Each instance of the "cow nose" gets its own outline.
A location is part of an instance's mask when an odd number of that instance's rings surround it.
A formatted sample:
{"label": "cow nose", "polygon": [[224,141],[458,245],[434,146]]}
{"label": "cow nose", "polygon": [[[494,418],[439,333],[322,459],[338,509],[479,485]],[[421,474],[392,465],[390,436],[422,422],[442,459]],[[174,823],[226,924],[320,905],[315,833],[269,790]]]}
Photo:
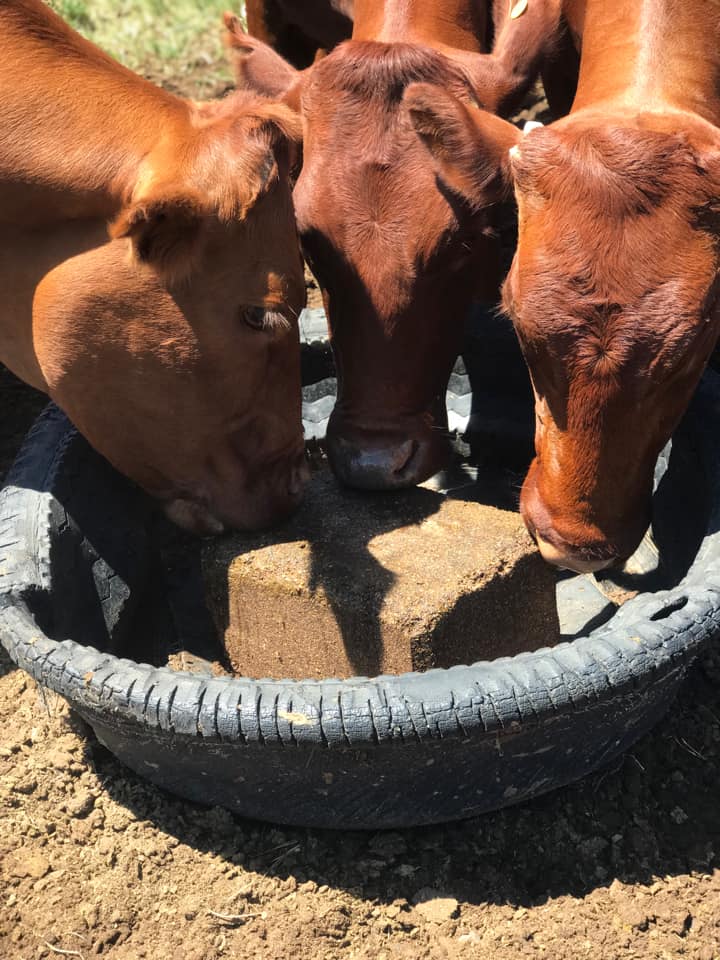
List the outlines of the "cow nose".
{"label": "cow nose", "polygon": [[520,511],[528,530],[545,561],[559,568],[579,573],[593,573],[611,566],[621,558],[616,547],[604,537],[600,529],[589,527],[570,511],[551,511],[541,494],[537,484],[538,470],[538,461],[534,459],[523,485],[520,502]]}
{"label": "cow nose", "polygon": [[224,524],[205,506],[201,503],[184,498],[176,498],[163,504],[165,515],[175,524],[186,531],[202,537],[219,535],[224,532]]}
{"label": "cow nose", "polygon": [[368,438],[352,440],[339,435],[328,439],[328,453],[331,465],[338,478],[346,485],[362,489],[377,490],[393,489],[413,486],[427,478],[434,470],[428,472],[427,459],[422,441],[405,437],[394,440],[390,438],[375,440]]}
{"label": "cow nose", "polygon": [[535,538],[539,550],[543,558],[549,563],[561,569],[569,570],[579,574],[594,573],[607,568],[617,561],[618,557],[613,553],[605,557],[586,557],[578,550],[556,538],[551,542],[536,533]]}

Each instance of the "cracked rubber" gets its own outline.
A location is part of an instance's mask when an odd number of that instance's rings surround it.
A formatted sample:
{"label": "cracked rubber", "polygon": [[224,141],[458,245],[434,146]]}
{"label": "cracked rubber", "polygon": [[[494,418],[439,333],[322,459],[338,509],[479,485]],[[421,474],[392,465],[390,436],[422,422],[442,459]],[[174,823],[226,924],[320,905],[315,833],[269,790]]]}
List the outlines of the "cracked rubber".
{"label": "cracked rubber", "polygon": [[[0,497],[0,639],[14,662],[44,685],[64,696],[94,729],[100,741],[137,773],[170,791],[203,804],[223,806],[239,814],[280,823],[345,829],[398,827],[464,818],[520,801],[578,779],[622,753],[666,711],[692,660],[720,630],[720,459],[716,439],[720,417],[720,377],[709,372],[674,440],[669,471],[678,463],[680,489],[707,490],[699,550],[686,575],[675,588],[631,599],[607,624],[568,643],[495,661],[407,675],[302,682],[206,676],[160,668],[114,655],[114,651],[138,649],[137,631],[149,630],[142,611],[155,561],[147,532],[151,508],[145,497],[96,455],[57,409],[49,406],[29,435]],[[491,631],[492,624],[477,623],[477,630]]]}

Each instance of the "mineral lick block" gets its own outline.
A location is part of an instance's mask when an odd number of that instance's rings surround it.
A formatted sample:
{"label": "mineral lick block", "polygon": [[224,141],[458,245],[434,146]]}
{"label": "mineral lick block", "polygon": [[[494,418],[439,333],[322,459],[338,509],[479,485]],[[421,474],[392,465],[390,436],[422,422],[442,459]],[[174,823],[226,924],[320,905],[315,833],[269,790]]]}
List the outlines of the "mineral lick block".
{"label": "mineral lick block", "polygon": [[368,494],[341,488],[327,469],[315,473],[302,508],[285,524],[266,534],[238,534],[208,542],[204,549],[203,568],[207,599],[234,673],[257,678],[342,678],[422,670],[499,657],[556,643],[559,635],[553,570],[542,561],[518,514],[421,487],[399,493]]}

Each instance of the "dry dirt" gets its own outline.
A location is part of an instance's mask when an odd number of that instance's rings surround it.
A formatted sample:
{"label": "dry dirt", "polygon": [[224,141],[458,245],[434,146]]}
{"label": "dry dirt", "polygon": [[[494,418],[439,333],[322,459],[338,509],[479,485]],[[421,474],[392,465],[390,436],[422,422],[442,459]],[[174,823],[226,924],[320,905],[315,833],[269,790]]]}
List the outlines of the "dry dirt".
{"label": "dry dirt", "polygon": [[[491,958],[545,957],[554,960],[684,957],[705,960],[720,956],[720,661],[715,649],[695,669],[668,717],[621,762],[579,784],[519,807],[459,824],[375,835],[284,829],[241,820],[220,809],[204,809],[170,797],[122,768],[59,699],[42,691],[0,653],[0,956],[5,960],[58,957],[201,960],[238,956],[271,960]],[[3,374],[1,375],[0,471],[41,401]]]}

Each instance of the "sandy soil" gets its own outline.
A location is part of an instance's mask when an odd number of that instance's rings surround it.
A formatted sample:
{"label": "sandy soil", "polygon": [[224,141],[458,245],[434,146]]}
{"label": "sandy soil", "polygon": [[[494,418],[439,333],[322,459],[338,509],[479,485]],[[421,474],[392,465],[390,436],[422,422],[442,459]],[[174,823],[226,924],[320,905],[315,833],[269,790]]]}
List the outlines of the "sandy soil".
{"label": "sandy soil", "polygon": [[[32,960],[57,956],[197,960],[242,956],[271,960],[496,958],[545,957],[555,960],[683,957],[704,960],[720,957],[720,827],[716,809],[720,786],[720,657],[716,648],[694,670],[667,719],[621,762],[579,784],[520,807],[455,825],[373,835],[283,829],[241,820],[220,809],[205,809],[171,798],[122,768],[60,699],[44,692],[0,654],[0,956],[7,960]],[[5,374],[0,377],[3,416],[0,426],[1,470],[41,401]]]}

